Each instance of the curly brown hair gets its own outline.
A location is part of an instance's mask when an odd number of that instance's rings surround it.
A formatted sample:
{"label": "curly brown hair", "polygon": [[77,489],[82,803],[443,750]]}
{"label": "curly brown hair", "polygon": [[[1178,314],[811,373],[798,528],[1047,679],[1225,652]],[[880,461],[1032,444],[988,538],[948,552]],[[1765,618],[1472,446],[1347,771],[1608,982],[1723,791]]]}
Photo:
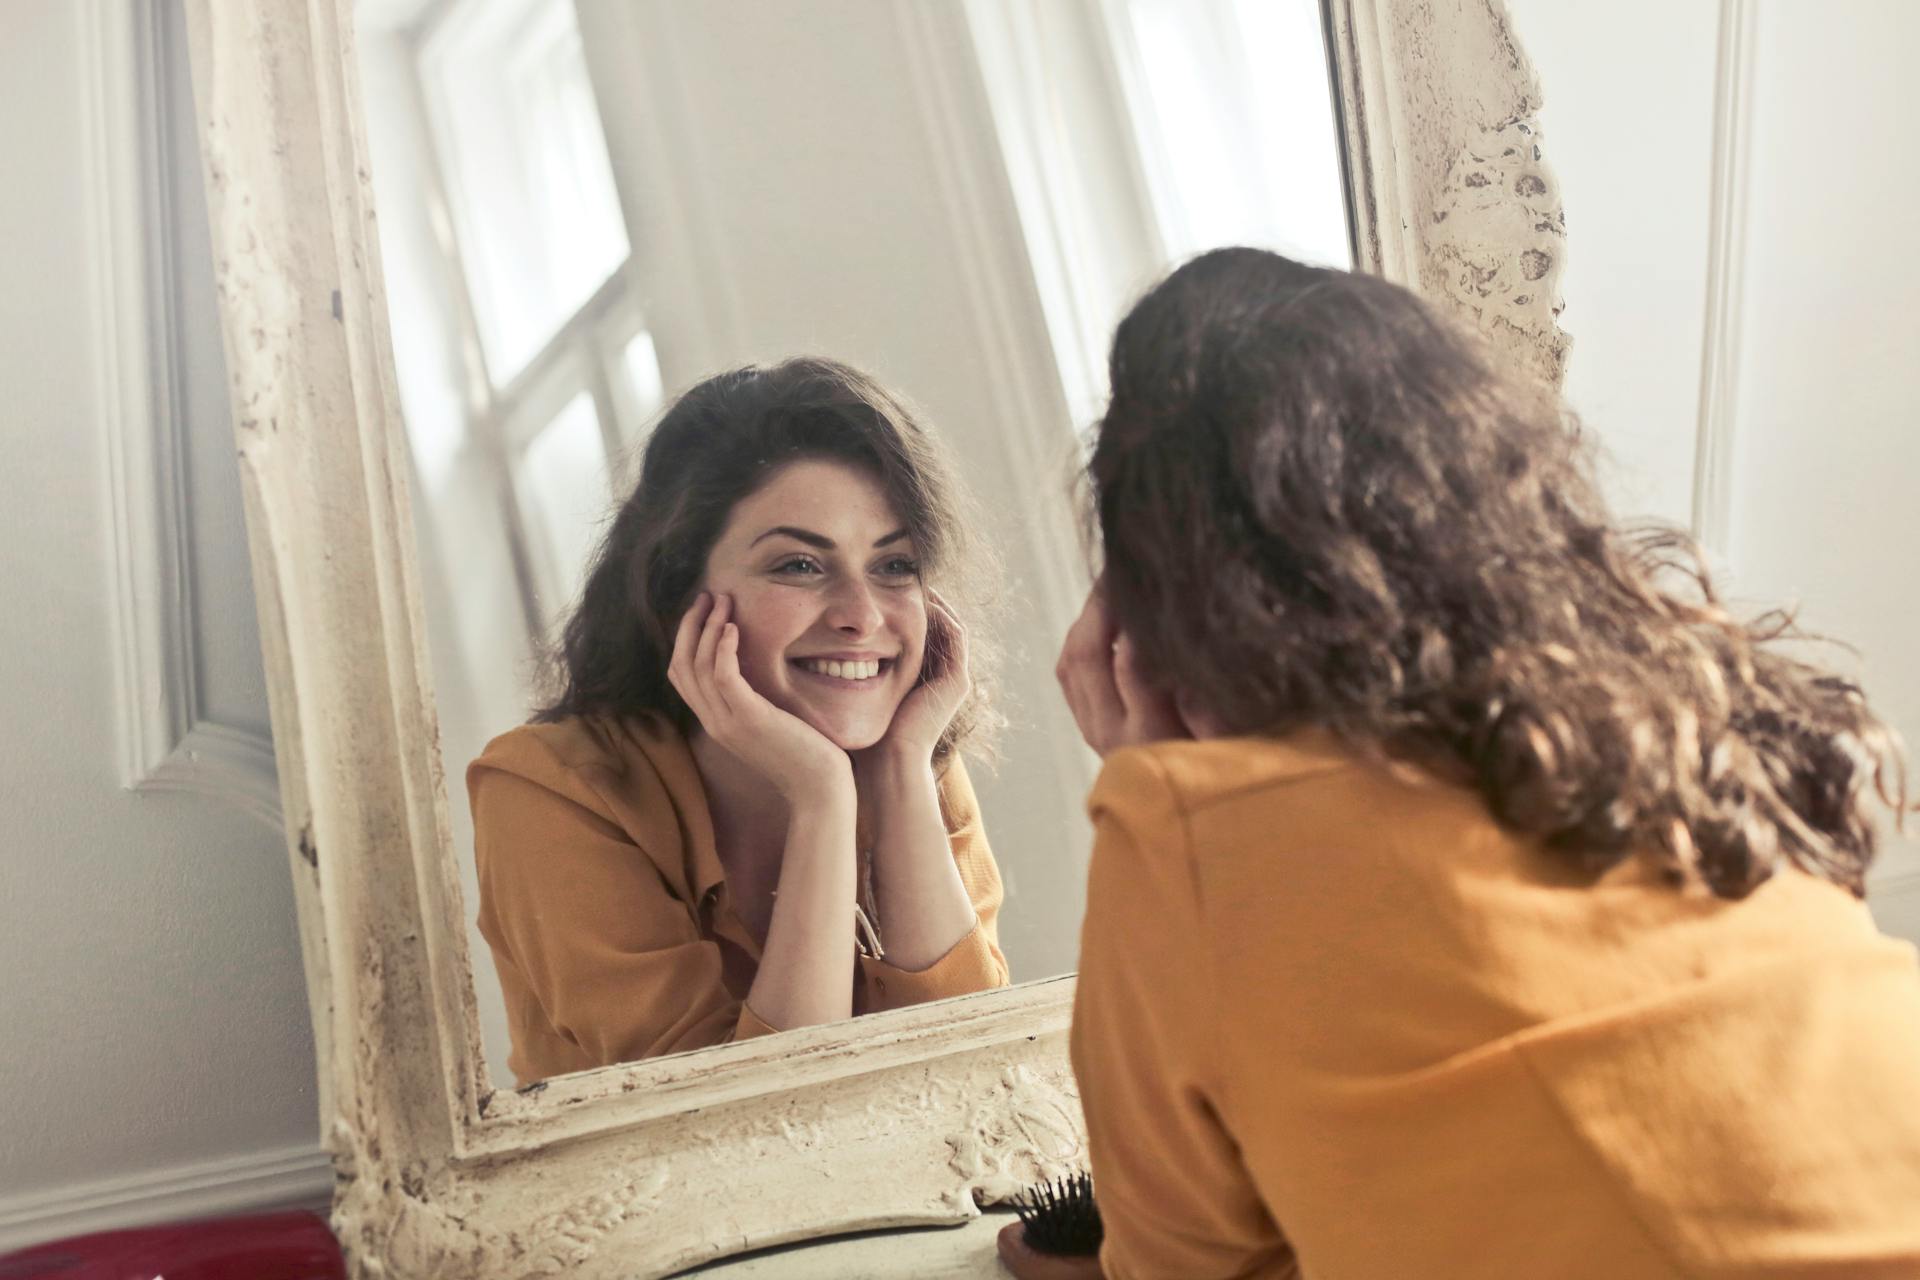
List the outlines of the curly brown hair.
{"label": "curly brown hair", "polygon": [[977,532],[979,523],[946,451],[902,400],[850,365],[819,357],[799,357],[771,366],[745,366],[709,377],[679,396],[649,434],[637,485],[620,507],[594,555],[583,590],[547,657],[548,682],[558,690],[533,716],[538,723],[585,715],[619,718],[658,714],[688,732],[696,718],[666,677],[676,632],[704,577],[708,557],[735,506],[793,461],[823,459],[848,463],[872,473],[910,534],[923,579],[938,587],[967,625],[972,690],[936,746],[935,761],[942,766],[962,744],[984,754],[998,722],[992,703],[995,645],[981,617],[996,558]]}
{"label": "curly brown hair", "polygon": [[1785,613],[1739,622],[1719,602],[1694,543],[1675,530],[1617,528],[1603,505],[1578,425],[1553,393],[1500,370],[1478,341],[1409,291],[1374,277],[1306,266],[1261,250],[1224,248],[1186,263],[1148,293],[1121,322],[1111,350],[1111,399],[1087,471],[1104,557],[1106,603],[1149,671],[1173,674],[1167,690],[1235,733],[1275,735],[1319,725],[1369,753],[1413,754],[1476,786],[1498,820],[1599,873],[1641,849],[1722,897],[1742,897],[1787,862],[1860,893],[1879,839],[1868,791],[1902,813],[1908,792],[1900,743],[1851,682],[1784,654],[1776,642],[1797,634]]}

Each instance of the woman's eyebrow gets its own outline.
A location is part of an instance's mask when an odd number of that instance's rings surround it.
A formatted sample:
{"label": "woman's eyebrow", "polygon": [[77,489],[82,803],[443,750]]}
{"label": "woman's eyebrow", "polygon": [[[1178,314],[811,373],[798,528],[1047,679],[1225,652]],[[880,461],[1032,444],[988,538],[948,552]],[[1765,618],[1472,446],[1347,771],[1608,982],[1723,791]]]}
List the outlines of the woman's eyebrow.
{"label": "woman's eyebrow", "polygon": [[[785,536],[822,550],[833,550],[838,545],[823,535],[793,526],[775,526],[765,531],[754,540],[750,547],[770,537]],[[902,527],[878,539],[872,546],[876,549],[908,537],[910,532],[908,528]]]}
{"label": "woman's eyebrow", "polygon": [[833,550],[837,546],[832,540],[820,534],[807,530],[791,526],[775,526],[765,531],[754,540],[750,547],[770,537],[785,536],[822,550]]}

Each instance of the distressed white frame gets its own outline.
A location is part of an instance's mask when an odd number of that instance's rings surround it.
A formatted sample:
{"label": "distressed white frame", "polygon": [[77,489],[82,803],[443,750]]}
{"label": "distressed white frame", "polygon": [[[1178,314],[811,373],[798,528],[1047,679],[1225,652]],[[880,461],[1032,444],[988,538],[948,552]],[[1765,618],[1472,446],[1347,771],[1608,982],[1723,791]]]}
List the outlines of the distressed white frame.
{"label": "distressed white frame", "polygon": [[[962,1221],[1031,1180],[1081,1160],[1085,1135],[1065,1053],[1072,977],[551,1080],[521,1093],[491,1090],[483,1069],[430,691],[408,495],[406,447],[393,376],[347,0],[187,0],[215,259],[279,769],[316,1031],[323,1129],[339,1178],[333,1221],[357,1276],[654,1276],[740,1250],[861,1228]],[[1557,380],[1567,344],[1554,322],[1563,231],[1555,184],[1539,153],[1537,82],[1498,0],[1327,0],[1359,264],[1445,301],[1519,362]],[[960,204],[1005,192],[989,147],[956,136],[937,105],[953,84],[930,89],[928,145],[950,151]],[[903,3],[903,22],[926,38],[967,39],[959,6]],[[1012,385],[1033,376],[1027,357],[1009,351]]]}

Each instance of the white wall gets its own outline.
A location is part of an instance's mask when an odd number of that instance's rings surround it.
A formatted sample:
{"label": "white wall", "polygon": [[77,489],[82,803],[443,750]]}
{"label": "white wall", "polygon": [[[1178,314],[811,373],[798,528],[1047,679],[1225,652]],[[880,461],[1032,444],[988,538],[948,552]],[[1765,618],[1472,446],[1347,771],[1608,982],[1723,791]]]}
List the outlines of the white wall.
{"label": "white wall", "polygon": [[1690,511],[1707,269],[1717,5],[1710,0],[1618,0],[1602,9],[1554,0],[1507,0],[1523,45],[1542,75],[1544,151],[1562,186],[1569,230],[1561,324],[1575,339],[1566,385],[1568,397],[1603,443],[1610,495],[1622,511],[1686,523]]}
{"label": "white wall", "polygon": [[[279,832],[231,801],[206,794],[124,790],[121,752],[144,705],[169,689],[118,683],[128,585],[156,585],[137,570],[147,539],[122,556],[114,535],[152,474],[109,483],[109,441],[165,426],[163,406],[122,403],[116,384],[140,376],[137,341],[160,333],[137,316],[125,332],[115,322],[140,303],[137,272],[113,253],[116,226],[140,244],[138,149],[112,150],[113,121],[140,118],[125,40],[139,6],[56,0],[11,0],[0,12],[0,244],[7,245],[0,301],[0,431],[10,463],[0,470],[0,674],[8,708],[0,744],[0,1196],[0,1248],[125,1222],[325,1197],[331,1178],[319,1153],[311,1040],[286,852]],[[192,129],[181,66],[174,66],[169,121],[186,201],[178,213],[178,389],[186,606],[188,719],[241,740],[265,735],[267,718]]]}
{"label": "white wall", "polygon": [[[1920,201],[1920,169],[1907,134],[1920,113],[1920,92],[1908,65],[1920,42],[1920,6],[1897,0],[1814,6],[1787,0],[1619,0],[1603,10],[1551,0],[1506,0],[1522,42],[1542,73],[1546,155],[1562,181],[1570,230],[1563,325],[1575,337],[1567,394],[1610,454],[1609,490],[1621,510],[1691,523],[1707,349],[1726,352],[1725,526],[1700,513],[1731,594],[1748,606],[1801,601],[1805,626],[1856,646],[1861,657],[1825,650],[1826,660],[1863,679],[1871,699],[1911,743],[1920,743],[1920,572],[1909,559],[1920,542],[1920,513],[1912,501],[1920,468],[1920,369],[1913,360],[1920,343],[1920,265],[1890,233],[1910,225]],[[1905,840],[1891,840],[1869,896],[1885,929],[1920,939],[1920,821]],[[1709,334],[1708,261],[1724,243],[1730,304]],[[1718,162],[1731,162],[1734,217],[1716,228],[1712,178]],[[1716,72],[1727,75],[1747,109],[1715,129]],[[1744,24],[1750,45],[1727,39]]]}
{"label": "white wall", "polygon": [[[1903,0],[1818,7],[1770,0],[1756,14],[1751,166],[1740,299],[1729,552],[1742,595],[1803,601],[1806,626],[1859,648],[1861,674],[1871,697],[1914,747],[1920,747],[1920,422],[1920,265],[1906,239],[1920,209],[1920,166],[1911,137],[1920,106],[1913,61],[1920,48],[1920,7]],[[1907,839],[1891,850],[1880,871],[1886,925],[1920,938],[1920,820],[1917,813]]]}

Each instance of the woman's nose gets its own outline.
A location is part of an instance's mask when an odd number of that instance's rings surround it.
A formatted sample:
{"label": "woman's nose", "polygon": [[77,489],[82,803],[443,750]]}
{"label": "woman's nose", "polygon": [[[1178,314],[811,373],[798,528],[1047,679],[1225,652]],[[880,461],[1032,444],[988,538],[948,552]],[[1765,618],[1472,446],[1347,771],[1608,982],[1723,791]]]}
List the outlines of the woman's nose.
{"label": "woman's nose", "polygon": [[871,586],[863,580],[850,580],[838,585],[831,595],[826,622],[837,631],[847,635],[864,636],[878,630],[884,620]]}

